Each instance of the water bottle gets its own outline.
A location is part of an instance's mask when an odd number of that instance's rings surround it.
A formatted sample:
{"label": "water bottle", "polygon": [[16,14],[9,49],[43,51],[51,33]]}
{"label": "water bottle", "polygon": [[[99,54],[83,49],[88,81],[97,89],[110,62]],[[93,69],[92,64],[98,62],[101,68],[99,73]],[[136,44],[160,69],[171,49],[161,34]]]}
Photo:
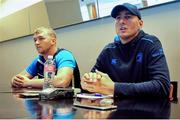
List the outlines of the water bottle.
{"label": "water bottle", "polygon": [[55,63],[53,59],[53,56],[49,55],[48,54],[48,58],[44,64],[44,82],[43,89],[49,88],[53,88],[52,80],[53,82],[54,79],[56,67],[55,69]]}

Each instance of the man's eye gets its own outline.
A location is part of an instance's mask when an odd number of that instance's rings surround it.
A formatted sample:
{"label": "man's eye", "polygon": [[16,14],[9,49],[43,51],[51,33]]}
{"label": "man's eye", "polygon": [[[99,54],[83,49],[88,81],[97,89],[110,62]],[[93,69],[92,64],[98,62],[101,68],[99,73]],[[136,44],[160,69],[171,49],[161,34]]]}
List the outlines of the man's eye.
{"label": "man's eye", "polygon": [[41,37],[37,37],[39,38],[34,38],[34,42],[36,42],[38,39],[38,41],[42,41],[47,38]]}
{"label": "man's eye", "polygon": [[46,39],[44,37],[40,37],[39,40],[41,40]]}
{"label": "man's eye", "polygon": [[115,19],[118,21],[122,19],[128,20],[132,18],[132,15],[127,15],[123,16],[117,16]]}
{"label": "man's eye", "polygon": [[120,20],[121,18],[122,17],[118,16],[117,15],[116,20]]}
{"label": "man's eye", "polygon": [[37,40],[42,41],[47,38],[42,37],[38,37]]}
{"label": "man's eye", "polygon": [[34,42],[38,41],[36,40],[38,39],[34,39]]}
{"label": "man's eye", "polygon": [[127,19],[131,19],[133,17],[130,15],[128,15],[123,18]]}

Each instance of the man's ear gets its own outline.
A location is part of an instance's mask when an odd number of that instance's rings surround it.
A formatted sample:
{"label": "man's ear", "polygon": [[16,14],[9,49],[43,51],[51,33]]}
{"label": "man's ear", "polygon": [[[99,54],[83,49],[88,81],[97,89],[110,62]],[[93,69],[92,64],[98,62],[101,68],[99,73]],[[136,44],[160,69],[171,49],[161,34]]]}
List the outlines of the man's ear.
{"label": "man's ear", "polygon": [[54,38],[51,38],[51,42],[52,44],[56,44],[56,38],[52,37]]}
{"label": "man's ear", "polygon": [[143,23],[143,21],[141,20],[139,20],[139,24],[142,29]]}

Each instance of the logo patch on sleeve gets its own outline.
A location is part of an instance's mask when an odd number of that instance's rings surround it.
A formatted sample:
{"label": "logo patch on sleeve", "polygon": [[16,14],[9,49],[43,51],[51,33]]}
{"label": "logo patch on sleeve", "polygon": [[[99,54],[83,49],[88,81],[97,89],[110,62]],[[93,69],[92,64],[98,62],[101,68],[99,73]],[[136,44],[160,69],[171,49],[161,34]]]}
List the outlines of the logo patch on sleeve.
{"label": "logo patch on sleeve", "polygon": [[111,62],[112,65],[116,65],[117,63],[117,59],[112,59]]}

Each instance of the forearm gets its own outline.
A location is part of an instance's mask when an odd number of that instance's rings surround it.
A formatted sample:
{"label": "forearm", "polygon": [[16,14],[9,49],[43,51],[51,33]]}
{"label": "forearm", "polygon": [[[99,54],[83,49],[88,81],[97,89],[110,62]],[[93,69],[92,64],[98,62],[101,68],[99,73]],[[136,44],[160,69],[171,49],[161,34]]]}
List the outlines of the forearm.
{"label": "forearm", "polygon": [[25,87],[39,88],[42,88],[43,87],[44,79],[33,79],[29,80],[26,84],[25,82]]}
{"label": "forearm", "polygon": [[168,85],[169,87],[168,82],[165,86],[160,80],[153,80],[151,81],[139,83],[115,83],[115,90],[114,92],[115,96],[122,96],[120,95],[129,96],[150,96],[163,97],[161,96],[167,97],[169,93]]}
{"label": "forearm", "polygon": [[56,76],[55,77],[55,78],[53,82],[54,87],[69,87],[70,84],[72,79],[73,79],[73,69],[68,67],[64,67],[60,69],[59,69]]}
{"label": "forearm", "polygon": [[[40,88],[42,88],[44,83],[44,79],[33,79],[29,80],[26,84],[25,82],[25,87]],[[54,87],[68,87],[71,81],[69,79],[69,81],[64,79],[60,79],[55,77],[55,78],[52,83]]]}
{"label": "forearm", "polygon": [[53,82],[53,86],[56,87],[69,87],[69,86],[71,82],[72,77],[62,77],[64,76],[59,77],[55,76],[55,78]]}
{"label": "forearm", "polygon": [[33,76],[29,74],[26,70],[24,70],[18,74],[21,75],[25,76],[30,79],[34,78],[33,77]]}
{"label": "forearm", "polygon": [[[55,78],[52,83],[54,87],[68,87],[71,81],[70,79],[66,79],[61,77],[56,77],[55,75]],[[24,86],[27,87],[38,88],[42,88],[44,83],[44,79],[30,79],[32,80],[28,80],[28,82],[26,82]]]}

